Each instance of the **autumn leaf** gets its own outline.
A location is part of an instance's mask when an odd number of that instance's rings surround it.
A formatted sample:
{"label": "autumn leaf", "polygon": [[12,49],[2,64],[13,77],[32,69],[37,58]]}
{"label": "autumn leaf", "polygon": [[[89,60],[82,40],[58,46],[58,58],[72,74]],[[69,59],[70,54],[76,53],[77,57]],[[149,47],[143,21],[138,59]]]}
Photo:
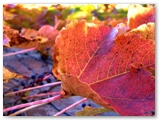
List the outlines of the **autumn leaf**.
{"label": "autumn leaf", "polygon": [[85,106],[83,110],[76,113],[76,116],[94,116],[98,114],[99,114],[110,111],[111,110],[109,110],[105,108],[93,108],[89,106]]}
{"label": "autumn leaf", "polygon": [[4,26],[3,29],[3,33],[8,37],[9,41],[8,45],[9,44],[12,48],[12,46],[17,46],[23,43],[27,43],[31,41],[29,41],[25,38],[20,36],[19,33],[19,31],[11,28],[7,26]]}
{"label": "autumn leaf", "polygon": [[[38,36],[36,37],[40,37],[44,39],[47,39],[47,41],[43,43],[39,44],[38,43],[37,50],[41,52],[41,55],[45,57],[46,56],[50,55],[52,53],[49,51],[53,51],[51,49],[53,46],[55,42],[55,40],[58,34],[59,34],[59,30],[56,29],[56,28],[49,25],[45,25],[41,27],[38,31]],[[48,50],[46,49],[51,48]]]}
{"label": "autumn leaf", "polygon": [[150,22],[155,22],[155,8],[153,7],[144,7],[141,5],[130,5],[128,12],[128,16],[127,14],[128,20],[128,25],[130,28],[131,29],[136,28],[141,25],[144,24],[146,24]]}
{"label": "autumn leaf", "polygon": [[41,27],[38,31],[38,36],[41,36],[46,38],[50,41],[55,41],[56,36],[58,35],[59,31],[57,30],[53,27],[49,25],[45,25]]}
{"label": "autumn leaf", "polygon": [[13,14],[4,10],[4,7],[3,9],[3,19],[6,20],[12,20],[16,15]]}
{"label": "autumn leaf", "polygon": [[154,67],[155,61],[155,42],[152,40],[147,40],[143,38],[138,34],[123,34],[114,39],[118,31],[107,26],[98,25],[81,21],[79,22],[75,21],[66,26],[66,29],[61,30],[60,34],[57,38],[54,47],[54,53],[53,57],[54,63],[53,72],[56,77],[62,81],[62,90],[65,96],[77,95],[86,97],[108,109],[111,109],[117,112],[121,115],[126,116],[142,116],[151,115],[151,111],[155,109],[155,83],[154,79],[149,72],[144,69],[146,67]]}
{"label": "autumn leaf", "polygon": [[6,68],[3,66],[3,82],[8,82],[9,79],[16,78],[25,78],[23,76],[16,73],[10,71]]}
{"label": "autumn leaf", "polygon": [[56,36],[59,34],[59,31],[57,30],[53,27],[49,25],[44,25],[46,26],[42,26],[38,31],[33,29],[27,29],[23,28],[21,31],[21,33],[18,33],[20,32],[7,26],[5,26],[3,30],[4,30],[4,34],[5,34],[3,42],[4,42],[4,43],[6,47],[7,43],[12,47],[13,46],[19,48],[23,48],[27,49],[29,48],[36,47],[37,50],[42,52],[46,51],[46,48],[52,47],[54,45]]}
{"label": "autumn leaf", "polygon": [[114,27],[118,26],[116,25],[122,23],[124,24],[127,24],[127,20],[128,19],[124,18],[119,19],[113,18],[110,19],[105,21],[105,25],[109,25],[113,27]]}
{"label": "autumn leaf", "polygon": [[10,40],[6,34],[3,34],[3,46],[4,46],[10,47],[10,43],[9,45]]}
{"label": "autumn leaf", "polygon": [[143,38],[148,39],[156,40],[155,39],[155,23],[151,22],[149,23],[140,25],[140,26],[136,28],[131,30],[128,34],[131,34],[129,33],[134,34],[132,33],[136,34],[140,34]]}
{"label": "autumn leaf", "polygon": [[117,28],[118,32],[117,36],[121,35],[125,33],[129,30],[129,27],[123,23],[118,23],[120,24],[116,24],[118,25],[114,28]]}
{"label": "autumn leaf", "polygon": [[38,33],[38,31],[33,29],[27,28],[29,29],[23,28],[21,30],[20,36],[25,38],[29,40],[31,40],[35,39]]}

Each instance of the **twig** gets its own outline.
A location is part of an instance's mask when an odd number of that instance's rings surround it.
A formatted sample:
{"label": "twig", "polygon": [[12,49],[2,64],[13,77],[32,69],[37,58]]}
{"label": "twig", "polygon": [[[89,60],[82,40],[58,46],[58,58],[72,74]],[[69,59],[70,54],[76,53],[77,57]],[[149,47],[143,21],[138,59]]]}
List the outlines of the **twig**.
{"label": "twig", "polygon": [[22,99],[26,99],[38,97],[44,96],[53,95],[60,94],[62,92],[47,92],[49,93],[44,93],[30,96],[24,97],[22,97]]}
{"label": "twig", "polygon": [[45,80],[51,77],[52,76],[54,75],[50,74],[46,76],[42,79]]}
{"label": "twig", "polygon": [[41,104],[33,105],[29,107],[25,108],[14,113],[9,115],[10,116],[15,116],[21,113],[25,112],[29,110],[43,105],[47,103],[43,103]]}
{"label": "twig", "polygon": [[31,48],[23,50],[17,52],[5,54],[2,56],[5,57],[10,56],[18,54],[27,52],[32,51],[36,49],[36,47],[32,47],[34,48]]}
{"label": "twig", "polygon": [[55,85],[61,84],[61,82],[57,82],[55,83],[51,83],[39,86],[29,88],[20,90],[19,91],[11,92],[4,95],[6,96],[13,95],[14,94],[24,92],[30,90],[41,88]]}
{"label": "twig", "polygon": [[87,100],[87,98],[84,98],[71,105],[59,112],[52,116],[58,116],[62,114],[68,110],[74,107],[83,102]]}
{"label": "twig", "polygon": [[59,99],[63,97],[62,94],[61,94],[57,95],[57,96],[45,99],[32,102],[18,105],[11,107],[3,109],[3,112],[7,112],[15,109],[18,109],[26,107],[35,105],[36,104],[41,104],[45,103],[45,104]]}

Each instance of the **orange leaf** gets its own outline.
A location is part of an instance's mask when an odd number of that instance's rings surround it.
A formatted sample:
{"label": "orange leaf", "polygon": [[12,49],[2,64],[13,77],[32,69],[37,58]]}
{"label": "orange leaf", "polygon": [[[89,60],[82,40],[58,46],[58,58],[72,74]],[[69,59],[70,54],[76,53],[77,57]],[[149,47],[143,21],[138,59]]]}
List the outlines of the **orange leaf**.
{"label": "orange leaf", "polygon": [[137,34],[124,34],[117,37],[115,41],[114,40],[117,33],[117,29],[113,29],[107,26],[98,25],[90,23],[86,23],[85,21],[77,22],[75,21],[66,26],[66,29],[61,30],[60,34],[57,38],[54,47],[54,65],[53,70],[54,74],[58,79],[62,80],[62,90],[67,96],[74,95],[78,95],[86,97],[103,106],[109,109],[112,109],[122,115],[138,115],[136,116],[145,115],[150,115],[151,111],[155,109],[155,96],[154,98],[155,90],[155,84],[154,79],[149,72],[142,68],[153,66],[154,67],[155,58],[154,57],[155,52],[154,41],[152,40],[146,40]]}
{"label": "orange leaf", "polygon": [[153,7],[144,7],[141,5],[132,5],[129,7],[128,14],[128,25],[130,28],[131,29],[136,28],[141,25],[144,24],[151,22],[155,22],[155,8]]}
{"label": "orange leaf", "polygon": [[28,28],[29,29],[23,28],[22,29],[20,35],[21,37],[25,37],[26,39],[31,40],[35,39],[38,33],[37,30],[32,29]]}
{"label": "orange leaf", "polygon": [[10,71],[5,67],[3,65],[3,82],[8,82],[9,79],[18,78],[25,78],[23,76],[16,73]]}

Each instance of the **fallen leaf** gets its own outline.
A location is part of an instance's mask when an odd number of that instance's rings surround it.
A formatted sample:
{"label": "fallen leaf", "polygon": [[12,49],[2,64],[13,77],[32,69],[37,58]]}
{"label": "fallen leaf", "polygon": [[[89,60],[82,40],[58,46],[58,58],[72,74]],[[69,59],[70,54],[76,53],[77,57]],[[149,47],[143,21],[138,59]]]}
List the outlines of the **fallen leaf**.
{"label": "fallen leaf", "polygon": [[130,28],[131,29],[136,28],[141,25],[144,24],[146,24],[150,22],[155,22],[155,8],[153,7],[142,7],[144,6],[137,4],[139,5],[135,4],[137,5],[130,5],[129,9],[128,10],[128,16],[127,14],[128,20],[128,25]]}
{"label": "fallen leaf", "polygon": [[45,25],[41,27],[38,31],[38,36],[40,36],[46,38],[50,41],[55,41],[56,36],[59,34],[59,31],[57,30],[53,27],[49,25]]}
{"label": "fallen leaf", "polygon": [[10,43],[9,45],[10,40],[6,34],[3,34],[3,46],[4,46],[10,47]]}
{"label": "fallen leaf", "polygon": [[12,20],[16,15],[13,14],[4,10],[4,7],[3,10],[3,20]]}
{"label": "fallen leaf", "polygon": [[60,34],[57,38],[54,47],[54,53],[53,58],[54,62],[53,73],[58,79],[62,81],[62,90],[66,96],[77,95],[89,98],[90,99],[108,109],[111,109],[117,112],[121,115],[126,116],[142,116],[151,115],[151,111],[155,109],[155,83],[154,79],[149,72],[144,69],[134,65],[134,63],[138,63],[144,67],[154,67],[155,61],[155,41],[151,40],[147,40],[143,38],[137,34],[125,34],[118,36],[115,41],[114,39],[118,31],[107,26],[98,25],[81,21],[79,22],[75,21],[66,26],[66,29],[61,30]]}
{"label": "fallen leaf", "polygon": [[[7,35],[7,36],[10,40],[9,43],[11,47],[14,46],[16,46],[20,48],[27,48],[26,44],[27,44],[31,41],[26,39],[27,38],[22,37],[19,35],[19,31],[11,28],[7,26],[4,26],[3,29],[3,33]],[[24,44],[26,45],[21,45]],[[33,42],[32,40],[31,42]],[[30,45],[31,47],[31,44]]]}
{"label": "fallen leaf", "polygon": [[[38,36],[36,37],[40,37],[44,39],[47,39],[47,41],[40,44],[38,44],[37,49],[39,51],[40,51],[42,56],[47,56],[51,54],[52,52],[50,51],[54,51],[50,48],[52,48],[55,42],[55,40],[57,36],[59,33],[59,31],[53,27],[49,25],[45,25],[41,27],[38,31]],[[49,47],[49,51],[48,49]]]}
{"label": "fallen leaf", "polygon": [[[53,40],[53,44],[55,39],[55,38],[58,33],[51,33],[51,31],[50,30],[46,31],[48,32],[40,31],[45,33],[41,34],[40,35],[38,30],[38,33],[36,30],[30,29],[23,29],[20,35],[19,31],[12,29],[9,27],[5,27],[3,28],[4,34],[6,34],[10,40],[9,43],[11,47],[13,46],[19,48],[26,48],[24,49],[36,47],[39,48],[37,47],[41,45],[40,44],[44,43],[50,40],[50,42],[52,38]],[[52,46],[54,45],[52,44],[51,44]]]}
{"label": "fallen leaf", "polygon": [[23,28],[21,30],[20,36],[25,38],[29,40],[31,40],[35,39],[38,33],[38,31],[33,29],[27,28],[29,29]]}
{"label": "fallen leaf", "polygon": [[111,110],[109,110],[105,108],[93,108],[89,106],[85,106],[83,110],[76,113],[76,116],[94,116],[98,114],[99,114],[110,111]]}
{"label": "fallen leaf", "polygon": [[124,23],[122,24],[127,24],[127,19],[125,18],[118,19],[114,18],[110,18],[110,19],[105,21],[105,25],[111,25],[109,26],[116,27],[118,25],[116,24]]}
{"label": "fallen leaf", "polygon": [[3,66],[3,82],[8,82],[8,80],[14,78],[14,79],[17,78],[25,78],[23,76],[16,73],[10,71],[6,68]]}

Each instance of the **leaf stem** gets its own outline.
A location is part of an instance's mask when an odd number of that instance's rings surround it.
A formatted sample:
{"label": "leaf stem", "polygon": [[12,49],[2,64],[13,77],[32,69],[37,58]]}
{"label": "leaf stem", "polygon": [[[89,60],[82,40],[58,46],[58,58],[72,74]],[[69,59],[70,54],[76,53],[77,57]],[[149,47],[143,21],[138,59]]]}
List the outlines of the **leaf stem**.
{"label": "leaf stem", "polygon": [[57,113],[54,115],[52,116],[58,116],[62,114],[68,110],[74,107],[83,102],[87,100],[87,98],[84,98],[71,105],[67,107],[61,111]]}
{"label": "leaf stem", "polygon": [[5,96],[9,96],[14,94],[23,92],[31,90],[45,87],[57,85],[61,84],[61,82],[54,82],[56,83],[51,83],[39,86],[29,88],[23,89],[18,91],[12,92],[5,94]]}
{"label": "leaf stem", "polygon": [[3,57],[11,56],[14,55],[27,52],[32,51],[36,49],[36,47],[32,47],[34,48],[31,48],[19,51],[12,53],[4,54]]}
{"label": "leaf stem", "polygon": [[15,109],[18,109],[26,107],[31,106],[38,104],[46,104],[53,101],[57,100],[63,97],[62,93],[61,95],[60,93],[59,95],[45,99],[32,102],[18,105],[11,107],[3,109],[3,112],[7,112]]}

